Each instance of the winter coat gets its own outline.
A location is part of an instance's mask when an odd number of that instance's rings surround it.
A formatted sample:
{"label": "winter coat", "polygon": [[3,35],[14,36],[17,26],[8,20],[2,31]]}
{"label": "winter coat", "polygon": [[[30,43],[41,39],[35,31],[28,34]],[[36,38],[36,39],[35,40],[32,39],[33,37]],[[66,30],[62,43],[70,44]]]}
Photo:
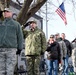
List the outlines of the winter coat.
{"label": "winter coat", "polygon": [[75,68],[76,64],[76,43],[74,41],[72,44],[73,47],[72,52],[72,60],[75,65],[74,66]]}
{"label": "winter coat", "polygon": [[21,27],[21,25],[16,21],[11,18],[5,18],[5,19],[0,25],[0,48],[16,48],[22,50],[23,48],[23,35]]}
{"label": "winter coat", "polygon": [[25,55],[36,55],[34,54],[40,55],[42,51],[43,53],[46,49],[46,40],[44,32],[40,29],[39,29],[36,27],[34,31],[29,30],[31,31],[25,31],[27,30],[23,31],[25,40]]}
{"label": "winter coat", "polygon": [[72,46],[70,42],[68,40],[64,39],[63,41],[65,42],[67,49],[67,55],[70,57],[72,53]]}
{"label": "winter coat", "polygon": [[60,60],[61,59],[60,48],[59,43],[55,42],[53,43],[51,43],[49,47],[47,47],[46,51],[49,52],[50,52],[50,59],[57,60],[55,59]]}
{"label": "winter coat", "polygon": [[63,60],[63,57],[66,57],[67,53],[67,48],[65,42],[60,38],[59,38],[55,40],[59,43],[61,52],[61,57]]}

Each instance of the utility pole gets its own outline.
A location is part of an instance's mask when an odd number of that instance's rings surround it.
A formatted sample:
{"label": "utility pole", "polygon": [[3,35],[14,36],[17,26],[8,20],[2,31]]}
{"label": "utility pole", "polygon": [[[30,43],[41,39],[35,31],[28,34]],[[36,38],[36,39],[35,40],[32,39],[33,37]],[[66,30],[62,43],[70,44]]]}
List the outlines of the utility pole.
{"label": "utility pole", "polygon": [[47,21],[48,23],[47,16],[47,0],[46,2],[46,39],[48,39],[48,26]]}

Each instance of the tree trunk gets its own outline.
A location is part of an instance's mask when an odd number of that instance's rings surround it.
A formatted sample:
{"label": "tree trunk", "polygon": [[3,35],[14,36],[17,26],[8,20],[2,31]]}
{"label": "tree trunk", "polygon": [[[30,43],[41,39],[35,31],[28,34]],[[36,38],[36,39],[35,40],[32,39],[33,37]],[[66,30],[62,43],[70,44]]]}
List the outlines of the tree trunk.
{"label": "tree trunk", "polygon": [[38,3],[34,5],[32,6],[34,7],[30,7],[30,5],[33,0],[26,0],[28,1],[25,0],[24,4],[20,12],[18,18],[17,16],[17,21],[20,22],[21,25],[24,25],[28,19],[36,13],[47,0],[38,0]]}
{"label": "tree trunk", "polygon": [[[21,10],[20,11],[18,16],[17,17],[17,21],[22,25],[24,25],[30,17],[34,15],[41,7],[42,5],[43,7],[43,4],[48,0],[36,0],[36,1],[35,5],[33,2],[32,4],[33,0],[24,0],[24,3]],[[10,1],[13,2],[10,0],[0,0],[0,8],[2,11],[5,7],[9,7],[10,3]]]}

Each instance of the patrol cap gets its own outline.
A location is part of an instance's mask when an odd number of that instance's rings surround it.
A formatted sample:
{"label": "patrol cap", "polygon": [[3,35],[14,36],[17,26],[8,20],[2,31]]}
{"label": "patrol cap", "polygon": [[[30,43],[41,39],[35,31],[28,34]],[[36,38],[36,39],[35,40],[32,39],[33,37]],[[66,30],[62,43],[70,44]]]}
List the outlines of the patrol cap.
{"label": "patrol cap", "polygon": [[33,23],[37,24],[37,22],[35,20],[32,20],[28,21],[29,24]]}
{"label": "patrol cap", "polygon": [[56,33],[55,36],[58,36],[59,34],[60,33]]}
{"label": "patrol cap", "polygon": [[29,21],[26,23],[25,23],[24,27],[25,25],[25,27],[30,25],[32,23],[38,24],[37,23],[35,20],[31,20]]}
{"label": "patrol cap", "polygon": [[12,12],[13,11],[9,8],[5,8],[3,11],[3,12],[8,11],[8,12]]}
{"label": "patrol cap", "polygon": [[52,34],[51,33],[50,38],[54,38],[54,35]]}

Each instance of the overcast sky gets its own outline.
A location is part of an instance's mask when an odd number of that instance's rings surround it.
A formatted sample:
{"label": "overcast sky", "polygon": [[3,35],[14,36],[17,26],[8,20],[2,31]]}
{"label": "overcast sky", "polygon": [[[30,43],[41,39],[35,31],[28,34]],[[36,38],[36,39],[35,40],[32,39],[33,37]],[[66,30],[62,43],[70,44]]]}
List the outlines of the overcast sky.
{"label": "overcast sky", "polygon": [[[50,11],[50,12],[52,11],[55,12],[55,14],[51,16],[50,14],[50,18],[48,19],[47,25],[48,25],[48,30],[47,31],[48,32],[48,39],[50,37],[51,34],[56,34],[56,33],[60,33],[61,34],[61,33],[65,33],[66,34],[66,38],[71,41],[76,37],[76,17],[74,16],[73,6],[72,3],[67,0],[64,2],[64,5],[65,5],[66,17],[67,18],[67,25],[65,26],[64,22],[60,17],[55,11],[59,5],[59,4],[61,4],[63,0],[62,1],[61,0],[59,0],[59,3],[58,2],[56,2],[56,0],[52,0],[53,3],[54,3],[54,5],[57,5],[53,7],[52,9],[47,9],[47,11]],[[43,30],[44,30],[44,32],[46,33],[46,22],[44,21],[44,29]],[[53,16],[54,19],[51,19],[51,17]],[[51,7],[49,6],[49,7]],[[57,0],[58,1],[58,0]],[[48,14],[47,14],[48,15]]]}
{"label": "overcast sky", "polygon": [[[73,10],[73,6],[71,2],[69,0],[65,0],[64,4],[65,6],[66,16],[67,20],[67,24],[66,27],[63,21],[60,17],[55,11],[63,1],[63,0],[47,0],[49,1],[53,1],[51,2],[55,5],[50,6],[52,5],[47,5],[48,8],[47,11],[51,13],[52,12],[54,12],[53,16],[52,14],[47,14],[48,18],[47,26],[48,28],[47,32],[48,38],[49,40],[49,36],[52,34],[59,33],[62,34],[60,33],[65,33],[66,34],[66,38],[71,41],[76,37],[76,18]],[[43,30],[45,33],[46,35],[46,15],[45,14],[43,15],[42,13],[41,15],[43,18]],[[46,9],[45,7],[43,8],[44,7],[40,8],[46,12]],[[22,2],[25,0],[20,0]],[[17,0],[12,0],[15,1]],[[59,1],[59,3],[57,2]]]}

